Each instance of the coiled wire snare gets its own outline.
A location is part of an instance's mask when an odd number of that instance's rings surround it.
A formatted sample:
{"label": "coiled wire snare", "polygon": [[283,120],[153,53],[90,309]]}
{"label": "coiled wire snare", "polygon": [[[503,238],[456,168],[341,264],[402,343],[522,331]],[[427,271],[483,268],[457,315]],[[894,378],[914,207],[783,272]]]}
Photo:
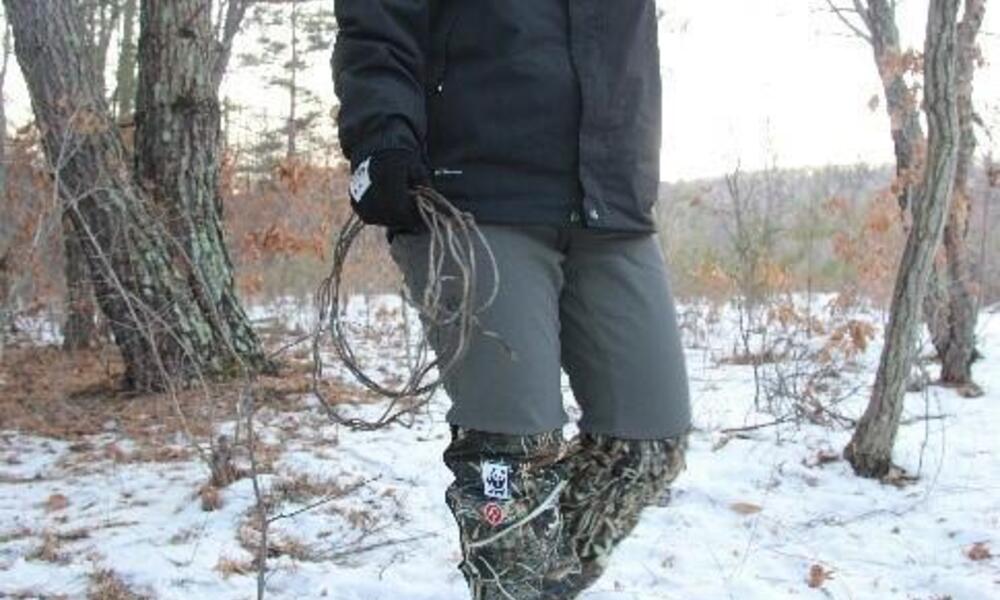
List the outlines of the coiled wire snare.
{"label": "coiled wire snare", "polygon": [[[412,194],[429,236],[426,284],[418,301],[409,297],[408,302],[417,308],[425,327],[410,373],[401,389],[394,389],[380,383],[366,373],[349,342],[344,317],[343,273],[351,248],[366,225],[353,213],[342,229],[335,245],[331,272],[322,282],[317,293],[319,317],[313,340],[313,392],[336,422],[355,429],[370,430],[386,426],[424,406],[442,381],[466,355],[473,335],[481,329],[478,318],[495,300],[499,286],[499,272],[496,260],[484,236],[471,215],[458,209],[441,194],[429,187],[417,187]],[[321,348],[323,336],[327,332],[342,363],[364,387],[392,401],[377,421],[343,418],[320,392],[319,385],[322,374]],[[428,338],[428,330],[447,326],[454,339],[446,356],[433,353]],[[492,285],[482,301],[478,301],[480,277],[478,271],[482,261],[477,260],[480,251],[485,253],[485,263],[492,272]],[[397,409],[400,400],[423,397],[422,401]],[[425,381],[435,368],[438,376],[430,381]],[[449,285],[447,302],[445,302],[445,282]]]}

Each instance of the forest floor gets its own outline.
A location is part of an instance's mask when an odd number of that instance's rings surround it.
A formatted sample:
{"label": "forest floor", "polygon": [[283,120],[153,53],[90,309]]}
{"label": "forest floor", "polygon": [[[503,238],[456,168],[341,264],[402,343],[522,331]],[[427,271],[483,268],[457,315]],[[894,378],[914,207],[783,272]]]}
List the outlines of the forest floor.
{"label": "forest floor", "polygon": [[[736,318],[732,311],[690,306],[682,311],[694,406],[694,424],[687,469],[674,486],[670,504],[648,508],[635,532],[618,550],[607,573],[582,600],[767,600],[786,598],[977,600],[1000,598],[1000,354],[1000,310],[984,311],[979,328],[983,359],[975,364],[975,376],[986,395],[975,398],[935,385],[909,395],[894,457],[903,470],[884,483],[857,478],[839,455],[850,436],[850,421],[862,413],[881,347],[877,333],[869,345],[855,338],[857,354],[839,361],[772,361],[770,357],[736,352]],[[239,384],[186,391],[177,396],[128,396],[115,391],[120,368],[109,352],[64,356],[44,334],[33,343],[7,349],[0,364],[0,598],[191,599],[231,600],[257,597],[254,552],[259,543],[252,478],[243,478],[220,490],[208,486],[209,472],[199,455],[213,438],[234,432]],[[266,590],[267,598],[355,600],[460,600],[468,598],[459,574],[457,533],[442,497],[451,477],[439,458],[447,443],[446,398],[440,393],[411,421],[367,433],[335,425],[309,389],[309,348],[295,347],[283,376],[261,380],[255,422],[260,481],[272,517]],[[392,299],[352,304],[351,315],[358,324],[360,356],[387,380],[398,380],[405,371],[404,343],[392,342],[399,309]],[[386,404],[350,384],[343,370],[328,356],[323,393],[344,415],[377,418]],[[288,302],[252,311],[273,348],[308,329],[309,308]],[[823,338],[866,337],[851,327]],[[755,364],[767,383],[756,401]],[[860,315],[879,330],[879,313]],[[566,401],[572,416],[577,414],[567,387]],[[245,468],[248,458],[237,452],[236,462]]]}

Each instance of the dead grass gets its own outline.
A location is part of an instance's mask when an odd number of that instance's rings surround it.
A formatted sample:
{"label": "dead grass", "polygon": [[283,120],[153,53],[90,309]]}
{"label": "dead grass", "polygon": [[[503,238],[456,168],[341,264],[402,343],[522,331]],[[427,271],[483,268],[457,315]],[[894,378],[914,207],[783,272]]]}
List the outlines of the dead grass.
{"label": "dead grass", "polygon": [[235,559],[225,556],[221,556],[218,561],[215,568],[225,579],[235,575],[248,575],[256,572],[255,561],[250,559],[244,560]]}
{"label": "dead grass", "polygon": [[[272,525],[268,531],[267,558],[271,559],[286,556],[298,561],[309,562],[316,562],[322,560],[321,554],[307,543],[287,532],[279,529]],[[260,554],[260,531],[255,520],[255,515],[251,512],[239,528],[237,537],[241,546],[255,557]]]}
{"label": "dead grass", "polygon": [[[200,437],[210,435],[214,423],[235,418],[235,407],[243,385],[241,381],[210,383],[208,391],[201,387],[180,391],[176,399],[164,393],[137,394],[123,389],[121,379],[123,368],[116,349],[108,348],[68,353],[55,346],[6,347],[0,367],[0,420],[7,429],[76,442],[69,448],[86,460],[96,450],[111,454],[104,457],[120,462],[165,462],[190,460],[190,450],[176,444],[176,434],[184,432],[184,426],[177,414],[178,406],[184,415],[191,434]],[[302,397],[311,391],[311,367],[301,361],[285,364],[279,375],[259,377],[260,406],[279,412],[299,412],[306,409]],[[136,450],[127,453],[115,452],[114,448],[96,449],[84,438],[110,431],[122,432],[136,443]],[[323,381],[322,391],[332,402],[368,400],[339,381]]]}
{"label": "dead grass", "polygon": [[213,512],[220,509],[223,505],[223,500],[220,491],[217,487],[210,485],[205,485],[199,492],[202,510],[206,512]]}
{"label": "dead grass", "polygon": [[176,532],[169,538],[168,543],[175,545],[186,544],[201,536],[202,531],[195,527],[187,527]]}
{"label": "dead grass", "polygon": [[352,527],[356,530],[368,532],[377,528],[381,522],[380,516],[373,511],[366,508],[346,508],[338,506],[331,506],[326,512],[340,517]]}
{"label": "dead grass", "polygon": [[25,556],[27,560],[39,561],[57,564],[66,564],[70,561],[68,555],[63,551],[62,544],[62,540],[53,532],[47,531],[43,534],[41,543],[32,551]]}
{"label": "dead grass", "polygon": [[332,498],[344,495],[349,490],[332,479],[322,479],[305,474],[297,474],[290,476],[283,476],[274,483],[271,489],[271,493],[275,503],[285,502],[299,504],[304,504],[328,497]]}
{"label": "dead grass", "polygon": [[149,596],[139,594],[132,590],[128,586],[116,573],[108,569],[100,569],[91,575],[86,598],[90,600],[149,600]]}
{"label": "dead grass", "polygon": [[20,527],[0,533],[0,545],[6,544],[15,541],[31,537],[34,535],[34,531],[28,527],[20,526]]}
{"label": "dead grass", "polygon": [[750,352],[752,353],[741,352],[722,358],[717,362],[724,365],[747,366],[759,366],[781,362],[785,357],[770,350],[760,352]]}

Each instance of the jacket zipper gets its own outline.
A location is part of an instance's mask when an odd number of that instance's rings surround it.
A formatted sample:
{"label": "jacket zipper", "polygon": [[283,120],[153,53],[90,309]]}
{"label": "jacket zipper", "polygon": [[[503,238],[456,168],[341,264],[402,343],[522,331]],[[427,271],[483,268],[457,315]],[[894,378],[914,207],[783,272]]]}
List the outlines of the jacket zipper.
{"label": "jacket zipper", "polygon": [[444,91],[445,78],[447,73],[450,51],[450,45],[453,33],[461,14],[459,8],[461,1],[454,1],[448,5],[450,10],[446,17],[446,25],[445,32],[438,49],[438,53],[441,58],[440,64],[433,75],[431,83],[433,93],[439,95]]}

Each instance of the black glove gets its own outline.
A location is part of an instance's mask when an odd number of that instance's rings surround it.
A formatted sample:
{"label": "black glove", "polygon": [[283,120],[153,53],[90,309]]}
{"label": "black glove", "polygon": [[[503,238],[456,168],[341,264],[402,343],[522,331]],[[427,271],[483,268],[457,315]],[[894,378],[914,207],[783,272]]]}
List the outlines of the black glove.
{"label": "black glove", "polygon": [[418,228],[422,222],[417,205],[411,192],[417,185],[430,185],[429,171],[417,153],[402,149],[391,149],[378,152],[358,166],[353,175],[351,187],[352,207],[365,224],[386,226],[393,229],[412,230]]}

